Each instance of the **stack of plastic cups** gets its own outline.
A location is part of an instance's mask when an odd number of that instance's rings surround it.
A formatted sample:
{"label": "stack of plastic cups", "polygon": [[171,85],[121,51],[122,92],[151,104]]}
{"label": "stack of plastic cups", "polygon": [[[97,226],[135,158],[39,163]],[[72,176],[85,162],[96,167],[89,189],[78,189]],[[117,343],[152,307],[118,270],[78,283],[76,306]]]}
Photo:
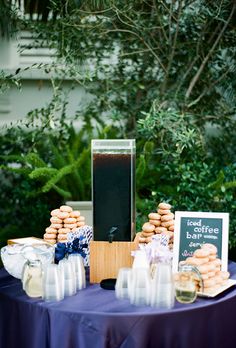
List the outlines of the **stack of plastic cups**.
{"label": "stack of plastic cups", "polygon": [[154,278],[151,283],[151,294],[150,305],[156,307],[169,309],[173,307],[174,303],[174,289],[172,273],[171,266],[169,263],[159,263]]}
{"label": "stack of plastic cups", "polygon": [[62,279],[61,274],[59,270],[59,266],[55,264],[49,264],[44,267],[43,272],[43,277],[42,281],[43,285],[43,299],[46,301],[59,301],[63,299],[64,297],[64,290],[62,286]]}
{"label": "stack of plastic cups", "polygon": [[84,264],[82,256],[78,254],[71,254],[70,256],[69,254],[68,260],[72,265],[75,273],[76,285],[76,289],[79,290],[80,290],[86,287],[86,280]]}
{"label": "stack of plastic cups", "polygon": [[70,296],[75,294],[76,292],[76,277],[75,270],[71,262],[67,259],[63,259],[59,261],[59,265],[58,266],[62,275],[62,283],[61,285],[63,289],[64,287],[64,296]]}

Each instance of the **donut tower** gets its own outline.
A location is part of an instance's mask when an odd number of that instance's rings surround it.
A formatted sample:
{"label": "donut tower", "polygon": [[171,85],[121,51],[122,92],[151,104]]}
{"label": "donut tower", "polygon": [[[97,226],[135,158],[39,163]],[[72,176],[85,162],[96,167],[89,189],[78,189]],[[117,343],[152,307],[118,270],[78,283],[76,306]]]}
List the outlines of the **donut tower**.
{"label": "donut tower", "polygon": [[55,209],[51,211],[50,226],[45,229],[45,233],[43,236],[44,240],[50,243],[54,244],[58,242],[67,242],[67,234],[71,232],[75,232],[77,228],[85,225],[85,218],[80,215],[80,211],[74,210],[69,206],[63,204],[59,209]]}
{"label": "donut tower", "polygon": [[138,242],[141,243],[147,243],[151,242],[152,238],[153,235],[158,234],[167,235],[169,238],[169,248],[171,249],[173,248],[174,230],[174,213],[171,212],[171,208],[172,208],[170,204],[162,202],[161,204],[160,202],[157,208],[157,210],[158,211],[149,213],[148,217],[149,221],[144,223],[142,227],[142,232],[137,233],[138,237]]}
{"label": "donut tower", "polygon": [[217,289],[226,284],[228,279],[230,275],[229,272],[221,271],[221,260],[217,256],[217,249],[215,245],[209,243],[205,243],[200,248],[195,250],[192,257],[185,258],[187,259],[180,264],[189,264],[196,267],[199,271],[201,275],[203,283],[203,288],[201,288],[201,283],[197,284],[198,290],[202,292],[209,293],[216,291]]}

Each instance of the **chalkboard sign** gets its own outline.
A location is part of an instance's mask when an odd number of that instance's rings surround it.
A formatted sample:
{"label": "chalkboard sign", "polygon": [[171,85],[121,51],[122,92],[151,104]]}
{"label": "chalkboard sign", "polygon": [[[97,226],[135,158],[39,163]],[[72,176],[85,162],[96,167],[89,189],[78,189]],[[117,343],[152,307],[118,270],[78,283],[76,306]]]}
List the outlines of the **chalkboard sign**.
{"label": "chalkboard sign", "polygon": [[228,240],[229,218],[229,213],[194,212],[183,212],[179,211],[175,213],[175,224],[173,256],[173,271],[177,272],[179,262],[191,256],[195,250],[200,248],[202,244],[207,243],[214,244],[217,248],[218,252],[218,256],[222,261],[222,270],[226,271],[228,266]]}

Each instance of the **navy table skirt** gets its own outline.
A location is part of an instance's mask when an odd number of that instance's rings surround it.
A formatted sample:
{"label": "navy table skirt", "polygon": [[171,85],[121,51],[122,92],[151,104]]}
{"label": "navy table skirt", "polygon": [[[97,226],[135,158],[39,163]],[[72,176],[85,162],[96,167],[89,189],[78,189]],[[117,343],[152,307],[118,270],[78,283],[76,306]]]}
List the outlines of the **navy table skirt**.
{"label": "navy table skirt", "polygon": [[[47,303],[40,299],[29,298],[22,289],[21,282],[8,274],[5,270],[1,268],[0,273],[0,348],[138,348],[236,348],[236,287],[234,286],[220,295],[213,299],[205,298],[198,298],[195,303],[188,305],[176,303],[174,308],[170,310],[162,310],[143,306],[137,307],[129,304],[129,300],[116,300],[114,291],[104,290],[97,285],[88,284],[86,289],[80,291],[74,296],[66,298],[62,302]],[[231,278],[236,279],[236,263],[230,262],[229,267]]]}

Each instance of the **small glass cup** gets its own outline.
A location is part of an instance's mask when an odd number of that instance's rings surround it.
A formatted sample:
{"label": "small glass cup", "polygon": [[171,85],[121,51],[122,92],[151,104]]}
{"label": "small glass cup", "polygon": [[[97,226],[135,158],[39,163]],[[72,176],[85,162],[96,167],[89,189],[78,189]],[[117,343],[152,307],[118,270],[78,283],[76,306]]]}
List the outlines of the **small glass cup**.
{"label": "small glass cup", "polygon": [[130,300],[131,304],[138,305],[149,305],[150,301],[151,281],[149,269],[143,268],[133,268],[131,274],[130,295]]}
{"label": "small glass cup", "polygon": [[64,297],[64,293],[62,287],[62,283],[61,276],[60,274],[58,265],[54,264],[47,264],[43,269],[43,299],[46,301],[59,301],[63,299]]}
{"label": "small glass cup", "polygon": [[116,296],[118,299],[122,299],[129,298],[130,296],[131,277],[132,268],[120,268],[118,274],[115,287],[115,292]]}
{"label": "small glass cup", "polygon": [[202,287],[202,280],[201,275],[197,268],[191,265],[181,265],[180,264],[179,271],[175,276],[175,293],[176,299],[178,302],[187,304],[188,303],[192,303],[196,300],[197,294],[197,285],[200,281]]}

